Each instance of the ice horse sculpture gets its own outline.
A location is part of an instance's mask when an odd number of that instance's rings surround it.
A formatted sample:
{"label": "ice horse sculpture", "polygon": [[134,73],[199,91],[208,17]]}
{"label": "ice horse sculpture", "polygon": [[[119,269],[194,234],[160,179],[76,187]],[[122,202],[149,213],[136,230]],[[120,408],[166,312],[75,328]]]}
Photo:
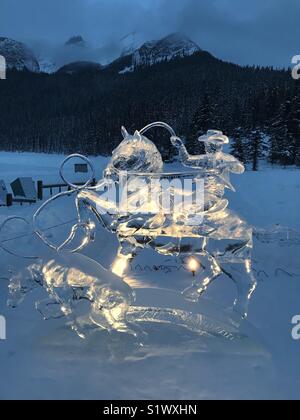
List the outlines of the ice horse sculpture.
{"label": "ice horse sculpture", "polygon": [[[89,182],[79,187],[68,182],[63,175],[64,164],[73,157],[80,157],[88,162],[94,172],[93,166],[88,159],[79,155],[73,155],[66,159],[61,168],[61,175],[72,191],[63,192],[45,202],[36,212],[33,219],[34,230],[38,237],[51,248],[53,254],[38,260],[25,269],[25,273],[18,273],[13,276],[10,287],[12,301],[18,301],[21,295],[31,290],[33,284],[42,285],[47,291],[54,308],[71,320],[73,328],[80,336],[84,336],[82,323],[78,322],[77,302],[86,299],[90,304],[87,322],[105,329],[137,333],[138,327],[127,321],[130,308],[134,308],[134,292],[124,281],[124,273],[126,268],[145,247],[150,248],[162,255],[191,257],[201,268],[187,289],[182,290],[182,300],[197,302],[213,281],[224,274],[234,282],[237,288],[237,298],[233,307],[243,318],[247,316],[249,301],[256,287],[256,281],[251,270],[252,228],[228,207],[229,203],[224,196],[226,188],[234,190],[230,180],[230,173],[242,174],[245,168],[236,158],[223,152],[223,146],[230,141],[220,131],[210,131],[198,140],[205,144],[206,151],[205,155],[193,156],[188,153],[183,142],[169,125],[158,121],[131,135],[122,127],[123,140],[114,152],[101,181],[93,188]],[[78,213],[78,221],[73,227],[69,236],[60,246],[53,245],[39,224],[40,215],[52,201],[74,194]],[[78,253],[95,239],[96,222],[118,237],[119,247],[114,265],[109,273],[99,264]],[[180,172],[164,173],[164,163],[156,145],[144,135],[151,129],[159,127],[169,130],[172,145],[178,150],[181,167]],[[39,308],[46,318],[52,316],[46,313],[50,302],[41,302]],[[76,249],[70,249],[76,236],[82,238]],[[185,188],[187,180],[193,183]],[[24,286],[24,278],[29,278]]]}
{"label": "ice horse sculpture", "polygon": [[[120,183],[126,172],[126,212],[121,204],[109,201],[96,191],[82,190],[77,197],[78,214],[80,225],[88,225],[92,223],[89,214],[95,215],[105,228],[117,234],[120,245],[114,271],[122,276],[122,268],[132,261],[143,248],[148,247],[163,255],[185,255],[197,258],[202,268],[201,273],[197,275],[191,287],[183,291],[184,298],[195,302],[207,289],[211,283],[223,274],[227,275],[236,284],[238,295],[234,307],[243,317],[247,316],[249,300],[256,287],[256,282],[251,269],[252,231],[251,227],[237,215],[228,208],[228,200],[224,199],[225,188],[234,189],[230,181],[230,173],[242,174],[245,168],[238,160],[222,151],[223,145],[229,142],[228,138],[218,131],[210,131],[198,140],[205,143],[206,155],[190,156],[181,140],[166,123],[154,123],[131,136],[123,129],[124,140],[114,152],[112,159],[105,172],[103,181],[98,185],[102,187]],[[192,175],[193,179],[204,182],[204,202],[202,206],[192,200],[190,205],[182,208],[181,201],[175,199],[176,194],[187,194],[193,196],[193,191],[174,191],[174,183],[160,194],[173,196],[173,212],[166,212],[163,205],[157,204],[153,210],[153,194],[149,196],[148,182],[154,178],[163,179],[185,178]],[[182,165],[193,170],[192,174],[184,172],[167,174],[163,172],[163,162],[156,147],[144,134],[153,127],[163,127],[169,130],[172,144],[178,149]],[[138,211],[130,212],[131,203],[135,209],[138,202]],[[141,178],[147,182],[140,183]]]}

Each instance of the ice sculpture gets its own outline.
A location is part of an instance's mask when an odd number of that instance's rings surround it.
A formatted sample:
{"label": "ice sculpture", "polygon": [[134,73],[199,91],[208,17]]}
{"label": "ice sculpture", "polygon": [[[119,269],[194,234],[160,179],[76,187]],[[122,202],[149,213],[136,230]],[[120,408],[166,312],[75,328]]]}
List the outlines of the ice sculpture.
{"label": "ice sculpture", "polygon": [[111,161],[106,170],[106,176],[110,176],[114,173],[117,173],[121,171],[147,173],[159,173],[163,171],[163,163],[161,155],[154,143],[141,134],[140,132],[136,131],[132,137],[128,132],[125,127],[122,127],[122,133],[124,140],[113,152]]}
{"label": "ice sculpture", "polygon": [[[89,217],[90,210],[107,229],[117,234],[120,245],[114,269],[120,275],[129,262],[133,260],[141,249],[150,247],[160,254],[172,256],[182,254],[198,257],[202,269],[191,286],[183,292],[185,298],[196,302],[213,281],[224,274],[234,281],[237,287],[238,295],[234,307],[243,317],[247,316],[249,300],[256,287],[256,282],[251,269],[252,228],[237,215],[228,208],[228,200],[224,199],[225,188],[234,189],[230,181],[230,173],[243,173],[244,167],[238,160],[222,151],[222,146],[230,141],[220,131],[210,131],[198,140],[205,143],[206,155],[190,156],[183,143],[169,126],[163,123],[154,123],[142,130],[140,134],[136,133],[134,138],[143,138],[146,147],[140,145],[138,154],[139,158],[126,164],[120,151],[126,150],[126,154],[130,155],[132,137],[123,129],[124,141],[114,153],[113,159],[105,173],[104,183],[119,182],[122,174],[118,167],[114,167],[114,162],[122,162],[122,170],[126,170],[126,181],[130,186],[130,193],[126,197],[126,204],[131,200],[139,205],[138,211],[124,213],[123,208],[112,202],[108,202],[98,191],[82,190],[77,197],[80,224],[91,224]],[[183,178],[187,176],[185,172],[169,174],[157,173],[157,169],[161,167],[161,160],[157,158],[156,147],[152,144],[151,149],[155,150],[155,158],[152,166],[148,160],[149,156],[146,152],[151,142],[143,136],[146,131],[157,126],[163,127],[169,130],[172,144],[179,149],[182,164],[194,170],[193,179],[204,181],[204,207],[193,204],[185,208],[174,206],[172,213],[167,213],[162,205],[156,203],[153,210],[153,195],[148,194],[148,181],[154,178]],[[173,184],[167,190],[163,190],[163,194],[172,195],[171,189],[173,189],[173,202],[176,202]],[[141,186],[138,181],[142,177],[146,178],[146,182]],[[132,153],[136,155],[135,140],[132,144]],[[196,224],[194,220],[201,220],[202,224]],[[194,195],[190,189],[186,194]]]}
{"label": "ice sculpture", "polygon": [[[36,306],[45,319],[54,318],[65,316],[70,322],[72,328],[80,337],[85,338],[84,326],[87,322],[109,331],[114,330],[122,332],[131,332],[135,334],[127,322],[126,317],[129,307],[134,303],[134,296],[130,287],[114,274],[106,270],[97,262],[83,255],[61,252],[42,259],[38,259],[28,266],[12,275],[9,287],[9,305],[14,308],[21,303],[27,293],[40,286],[44,288],[50,297],[37,303]],[[89,305],[84,318],[80,318],[77,313],[77,307],[81,301],[88,301]]]}
{"label": "ice sculpture", "polygon": [[236,284],[239,296],[235,302],[235,309],[243,316],[247,316],[249,300],[256,287],[256,282],[251,267],[252,233],[252,228],[237,215],[228,208],[228,200],[224,199],[225,188],[235,191],[230,181],[230,173],[240,174],[244,173],[244,166],[234,157],[223,152],[223,146],[229,143],[229,139],[219,131],[209,130],[206,135],[200,136],[199,141],[205,144],[206,155],[191,156],[180,138],[176,137],[171,138],[172,143],[179,151],[180,160],[185,166],[197,169],[203,172],[205,187],[205,214],[201,229],[206,233],[206,239],[205,248],[214,260],[217,267],[210,276],[205,277],[204,280],[196,279],[192,287],[183,292],[188,299],[195,299],[205,291],[211,282],[223,273],[230,277]]}
{"label": "ice sculpture", "polygon": [[[128,323],[128,315],[134,313],[134,291],[123,281],[126,268],[146,246],[165,256],[189,256],[199,268],[191,279],[191,285],[182,292],[181,299],[186,302],[197,302],[213,281],[225,274],[236,284],[238,295],[233,307],[243,318],[247,316],[249,301],[256,287],[256,281],[251,270],[252,229],[246,222],[228,208],[229,202],[224,196],[226,188],[234,190],[230,180],[230,173],[242,174],[244,166],[234,157],[223,152],[223,145],[230,141],[221,131],[210,131],[198,140],[205,143],[206,154],[197,156],[190,155],[186,149],[183,142],[169,125],[158,121],[131,135],[122,127],[123,140],[114,152],[101,181],[94,187],[89,186],[90,182],[80,187],[73,185],[63,175],[64,164],[72,158],[81,155],[73,155],[65,160],[61,168],[61,176],[70,187],[70,191],[63,192],[45,202],[37,211],[33,218],[34,231],[51,250],[51,255],[37,260],[13,276],[10,286],[11,302],[14,306],[25,294],[38,284],[45,288],[51,299],[37,305],[45,317],[66,315],[78,334],[84,337],[86,324],[95,325],[108,330],[115,330],[137,334],[138,328]],[[59,247],[51,243],[39,223],[41,213],[46,211],[51,202],[74,194],[79,219],[64,242]],[[97,222],[118,237],[119,247],[115,261],[110,272],[94,261],[77,253],[94,240]],[[182,168],[178,173],[165,173],[163,160],[155,144],[145,136],[146,132],[157,127],[167,129],[170,134],[171,143],[179,152]],[[78,303],[84,301],[90,304],[83,321],[77,314]],[[147,309],[146,314],[154,313],[157,322],[159,311]],[[79,242],[76,247],[72,246],[76,237]],[[86,157],[81,157],[89,163],[94,172],[93,166]]]}

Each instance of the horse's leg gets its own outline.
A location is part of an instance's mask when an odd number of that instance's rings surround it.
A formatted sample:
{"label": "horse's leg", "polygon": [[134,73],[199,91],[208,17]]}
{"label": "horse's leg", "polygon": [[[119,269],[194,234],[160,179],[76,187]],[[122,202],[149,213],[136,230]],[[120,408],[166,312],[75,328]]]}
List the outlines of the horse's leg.
{"label": "horse's leg", "polygon": [[76,332],[80,338],[85,339],[86,337],[84,330],[78,321],[78,316],[76,312],[77,308],[76,307],[78,303],[81,298],[85,298],[85,291],[81,288],[74,288],[70,286],[66,287],[62,287],[58,288],[48,287],[47,290],[50,296],[49,302],[52,302],[55,306],[55,302],[58,306],[55,310],[57,315],[59,314],[59,309],[62,316],[66,317],[72,330]]}
{"label": "horse's leg", "polygon": [[119,246],[117,255],[112,265],[112,272],[118,276],[123,278],[127,269],[129,265],[134,259],[138,253],[138,247],[134,239],[129,238],[119,237]]}
{"label": "horse's leg", "polygon": [[[119,212],[118,206],[116,202],[116,193],[114,189],[109,189],[109,193],[105,193],[101,194],[101,192],[108,186],[104,180],[103,180],[101,184],[98,184],[98,191],[82,190],[76,197],[76,205],[79,223],[83,225],[88,225],[93,222],[95,218],[99,221],[104,228],[110,231],[114,230],[114,227],[112,227],[112,223],[117,216]],[[107,205],[107,200],[104,198],[107,197],[109,201],[109,211]]]}
{"label": "horse's leg", "polygon": [[[95,209],[96,207],[96,203],[97,195],[94,193],[90,193],[89,191],[89,196],[84,192],[80,192],[76,197],[76,205],[78,217],[78,222],[81,224],[87,224],[90,220],[91,212],[90,208],[94,205]],[[94,196],[94,201],[93,199]]]}
{"label": "horse's leg", "polygon": [[78,226],[84,229],[85,233],[89,240],[89,241],[94,240],[96,227],[94,222],[95,214],[97,217],[97,195],[93,192],[89,192],[89,196],[84,195],[83,191],[76,196],[76,206],[78,218]]}
{"label": "horse's leg", "polygon": [[[125,332],[135,337],[139,344],[142,344],[147,336],[143,329],[133,321],[129,322],[127,319],[127,314],[130,308],[134,304],[135,298],[135,294],[134,291],[131,298],[120,301],[116,311],[115,311],[118,315],[116,320],[114,316],[109,315],[106,313],[105,320],[114,319],[114,324],[112,329],[112,322],[109,323],[110,327],[109,332],[117,331],[120,332]],[[117,256],[112,265],[112,272],[126,281],[126,271],[129,266],[137,256],[139,252],[143,247],[138,244],[133,238],[129,238],[119,237],[119,242],[120,244]]]}
{"label": "horse's leg", "polygon": [[183,296],[188,300],[193,302],[197,302],[202,294],[205,293],[210,284],[218,278],[222,274],[222,270],[217,261],[214,257],[206,252],[204,251],[200,254],[198,254],[200,265],[200,273],[196,274],[192,286],[183,291]]}
{"label": "horse's leg", "polygon": [[66,311],[65,310],[67,311],[66,315],[68,320],[69,320],[72,330],[76,332],[78,336],[82,339],[85,339],[87,336],[83,326],[79,323],[78,319],[78,315],[76,312],[77,309],[76,306],[78,304],[78,300],[75,292],[73,288],[73,298],[69,300],[62,310]]}
{"label": "horse's leg", "polygon": [[237,298],[234,304],[234,310],[238,313],[245,319],[248,315],[248,311],[250,300],[257,286],[257,282],[253,273],[251,265],[251,260],[247,260],[240,264],[234,263],[226,263],[221,266],[223,271],[235,284],[237,288]]}
{"label": "horse's leg", "polygon": [[36,302],[36,308],[38,312],[42,315],[45,320],[62,318],[64,315],[61,309],[61,305],[56,299],[52,298],[49,298]]}

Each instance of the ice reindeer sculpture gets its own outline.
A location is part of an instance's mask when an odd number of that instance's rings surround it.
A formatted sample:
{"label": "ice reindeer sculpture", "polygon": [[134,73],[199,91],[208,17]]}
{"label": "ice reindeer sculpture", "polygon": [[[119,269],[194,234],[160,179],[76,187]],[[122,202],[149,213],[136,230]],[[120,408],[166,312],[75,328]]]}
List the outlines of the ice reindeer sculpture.
{"label": "ice reindeer sculpture", "polygon": [[[223,152],[223,145],[230,141],[220,131],[210,131],[198,140],[205,143],[205,155],[191,156],[187,151],[183,142],[169,125],[158,121],[131,135],[122,127],[123,140],[114,152],[102,179],[95,188],[88,181],[82,188],[71,184],[63,176],[64,164],[74,156],[68,157],[61,167],[61,177],[71,186],[71,191],[61,193],[44,203],[33,217],[34,231],[53,251],[53,258],[43,259],[26,269],[27,277],[29,272],[30,281],[44,286],[62,313],[72,320],[73,328],[82,336],[76,317],[76,302],[83,298],[91,303],[89,319],[93,324],[109,330],[126,331],[136,333],[135,327],[127,322],[127,313],[134,304],[134,293],[123,280],[124,268],[146,247],[151,248],[160,254],[170,256],[182,255],[196,259],[201,268],[187,289],[182,290],[182,298],[196,303],[212,282],[224,274],[228,276],[237,286],[237,298],[233,307],[244,319],[247,315],[249,301],[256,287],[256,281],[251,270],[252,228],[228,208],[228,200],[224,199],[225,188],[234,189],[230,181],[230,173],[242,174],[244,166],[232,156]],[[51,243],[39,225],[39,217],[51,202],[58,198],[75,193],[78,219],[67,239],[58,247]],[[77,253],[95,239],[95,220],[118,237],[119,247],[115,263],[110,274],[94,261]],[[148,130],[159,127],[169,130],[171,143],[179,152],[181,167],[180,172],[164,173],[164,163],[156,145],[145,136]],[[10,287],[11,293],[16,296],[27,288],[22,284],[25,273],[13,277]],[[70,252],[66,250],[77,236],[83,237],[80,245]],[[44,313],[48,304],[41,303],[40,311]],[[80,157],[86,160],[93,167],[86,157]]]}

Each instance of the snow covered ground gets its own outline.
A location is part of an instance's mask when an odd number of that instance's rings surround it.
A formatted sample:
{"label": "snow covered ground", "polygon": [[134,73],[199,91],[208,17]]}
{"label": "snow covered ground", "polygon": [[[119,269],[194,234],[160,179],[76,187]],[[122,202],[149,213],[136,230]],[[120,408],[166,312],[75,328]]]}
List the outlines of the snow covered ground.
{"label": "snow covered ground", "polygon": [[[254,265],[259,284],[257,291],[251,303],[249,320],[241,328],[241,336],[235,334],[233,340],[227,340],[220,335],[195,338],[193,334],[179,328],[152,324],[148,341],[142,349],[131,338],[121,335],[109,336],[105,333],[100,333],[83,342],[67,328],[63,320],[43,321],[40,315],[34,308],[34,302],[43,295],[43,290],[37,290],[16,310],[6,308],[7,288],[6,267],[17,263],[14,258],[0,250],[0,292],[0,314],[7,318],[7,341],[0,341],[0,399],[64,399],[209,399],[300,398],[300,361],[299,357],[300,341],[294,341],[291,335],[293,315],[300,314],[300,248],[296,244],[264,243],[255,240]],[[238,193],[229,193],[231,208],[237,211],[253,225],[259,227],[267,227],[277,224],[288,226],[300,232],[300,172],[296,170],[272,169],[268,168],[256,173],[250,172],[232,179]],[[59,181],[58,169],[62,156],[4,153],[0,153],[0,179],[10,182],[19,176],[29,176],[48,182]],[[151,251],[145,251],[128,274],[128,279],[134,284],[140,281],[156,283],[166,289],[172,284],[189,281],[189,273],[176,270],[180,262],[155,256]],[[223,309],[232,303],[235,291],[230,282],[223,278],[215,282],[199,304],[199,311],[204,314],[213,313],[226,323],[226,315],[222,318]],[[103,231],[87,253],[109,267],[116,249],[116,240],[109,234]],[[30,217],[36,206],[15,206],[11,208],[0,208],[0,220],[14,214]],[[151,291],[142,299],[162,300],[170,304],[178,298],[175,292],[160,292]],[[72,201],[58,204],[58,208],[65,210],[59,217],[73,218]],[[99,177],[108,160],[102,158],[93,158]]]}

